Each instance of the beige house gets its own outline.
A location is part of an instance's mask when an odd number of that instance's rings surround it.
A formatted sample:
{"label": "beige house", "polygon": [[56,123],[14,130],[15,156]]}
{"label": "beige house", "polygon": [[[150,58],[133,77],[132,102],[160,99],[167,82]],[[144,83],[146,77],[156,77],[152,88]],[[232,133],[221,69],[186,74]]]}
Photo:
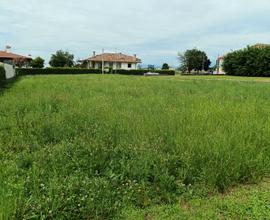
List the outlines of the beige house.
{"label": "beige house", "polygon": [[223,69],[223,64],[225,56],[220,56],[222,57],[218,57],[217,62],[217,68],[214,74],[218,75],[222,75],[226,74],[224,70]]}
{"label": "beige house", "polygon": [[136,55],[132,56],[127,55],[120,53],[105,53],[97,55],[94,52],[92,57],[89,58],[85,60],[86,64],[87,64],[87,68],[102,69],[102,65],[104,69],[109,68],[111,68],[115,70],[117,69],[132,70],[137,69],[137,65],[142,62],[141,61]]}

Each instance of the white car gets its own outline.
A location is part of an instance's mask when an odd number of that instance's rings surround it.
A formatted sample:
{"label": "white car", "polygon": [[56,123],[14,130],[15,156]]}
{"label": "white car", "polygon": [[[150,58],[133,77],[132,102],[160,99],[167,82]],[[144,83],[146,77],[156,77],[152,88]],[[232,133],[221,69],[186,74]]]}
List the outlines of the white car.
{"label": "white car", "polygon": [[158,76],[159,74],[160,73],[152,72],[148,72],[143,75],[148,76]]}

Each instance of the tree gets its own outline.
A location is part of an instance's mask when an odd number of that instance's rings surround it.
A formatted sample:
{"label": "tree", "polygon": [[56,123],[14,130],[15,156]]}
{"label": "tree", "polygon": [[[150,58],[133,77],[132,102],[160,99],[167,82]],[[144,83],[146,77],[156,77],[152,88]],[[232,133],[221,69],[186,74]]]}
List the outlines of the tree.
{"label": "tree", "polygon": [[169,70],[170,67],[169,66],[167,63],[164,63],[162,66],[162,70]]}
{"label": "tree", "polygon": [[230,75],[247,76],[265,76],[269,77],[270,75],[270,46],[262,46],[258,47],[257,45],[253,46],[248,46],[247,48],[240,50],[235,51],[230,53],[225,56],[223,63],[223,68],[226,73],[226,74]]}
{"label": "tree", "polygon": [[210,67],[211,62],[208,58],[205,52],[197,49],[191,49],[193,50],[188,50],[183,54],[179,53],[178,56],[180,63],[181,64],[180,69],[185,72],[186,71],[189,73],[193,70],[198,72],[204,70],[206,71],[209,70],[209,65]]}
{"label": "tree", "polygon": [[52,54],[49,64],[53,67],[70,67],[74,66],[74,55],[66,51],[59,50],[55,53],[57,54]]}
{"label": "tree", "polygon": [[31,67],[34,68],[43,68],[44,66],[44,61],[45,63],[44,59],[41,58],[41,57],[37,57],[31,61]]}
{"label": "tree", "polygon": [[27,59],[23,57],[19,57],[19,58],[14,59],[13,64],[17,67],[21,68],[28,65],[28,63]]}

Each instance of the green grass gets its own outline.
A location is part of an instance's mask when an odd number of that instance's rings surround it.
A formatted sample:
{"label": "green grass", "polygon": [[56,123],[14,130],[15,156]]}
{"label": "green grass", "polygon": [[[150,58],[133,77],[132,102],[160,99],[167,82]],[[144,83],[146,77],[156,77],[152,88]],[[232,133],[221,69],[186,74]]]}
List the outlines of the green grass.
{"label": "green grass", "polygon": [[[134,76],[98,75],[64,76],[51,76],[21,77],[11,88],[0,91],[0,219],[107,219],[118,218],[123,213],[130,213],[130,217],[140,215],[153,207],[159,207],[157,213],[162,213],[165,205],[178,215],[177,202],[181,200],[193,202],[195,198],[204,200],[217,193],[225,193],[230,188],[241,183],[257,182],[270,173],[270,121],[269,117],[270,103],[270,87],[268,83],[258,83],[250,78],[224,77],[138,77]],[[129,211],[131,206],[140,212]]]}
{"label": "green grass", "polygon": [[144,210],[141,210],[134,208],[125,209],[117,218],[132,220],[143,220],[147,219],[152,220],[170,220],[199,219],[238,219],[270,219],[270,184],[269,179],[261,184],[238,187],[231,192],[225,195],[217,195],[207,198],[194,198],[187,201],[183,200],[176,204],[152,207]]}

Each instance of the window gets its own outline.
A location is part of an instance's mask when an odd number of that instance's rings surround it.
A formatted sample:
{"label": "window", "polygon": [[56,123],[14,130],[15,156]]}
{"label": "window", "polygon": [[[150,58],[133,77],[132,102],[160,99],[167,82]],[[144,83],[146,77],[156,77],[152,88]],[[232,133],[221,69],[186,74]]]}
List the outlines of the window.
{"label": "window", "polygon": [[117,63],[116,66],[117,69],[121,69],[121,63]]}
{"label": "window", "polygon": [[130,63],[128,63],[128,68],[131,68],[132,66],[132,64]]}

